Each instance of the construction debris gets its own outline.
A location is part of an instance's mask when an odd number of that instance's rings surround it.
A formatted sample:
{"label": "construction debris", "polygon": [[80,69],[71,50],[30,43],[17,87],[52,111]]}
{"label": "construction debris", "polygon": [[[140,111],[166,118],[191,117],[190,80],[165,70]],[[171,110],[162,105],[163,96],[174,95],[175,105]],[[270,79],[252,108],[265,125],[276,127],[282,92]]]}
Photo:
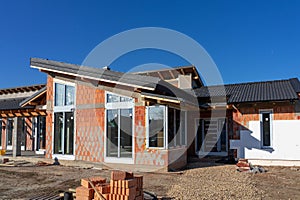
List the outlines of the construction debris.
{"label": "construction debris", "polygon": [[267,170],[260,166],[253,166],[250,162],[249,164],[248,159],[239,159],[238,163],[236,164],[237,168],[236,167],[237,171],[242,172],[248,172],[256,174],[257,173],[263,173],[267,172]]}
{"label": "construction debris", "polygon": [[76,199],[79,200],[93,200],[91,199],[98,200],[144,200],[143,189],[143,176],[135,175],[133,173],[122,171],[111,171],[111,178],[110,182],[106,182],[106,179],[101,177],[94,177],[81,179],[81,186],[76,188]]}

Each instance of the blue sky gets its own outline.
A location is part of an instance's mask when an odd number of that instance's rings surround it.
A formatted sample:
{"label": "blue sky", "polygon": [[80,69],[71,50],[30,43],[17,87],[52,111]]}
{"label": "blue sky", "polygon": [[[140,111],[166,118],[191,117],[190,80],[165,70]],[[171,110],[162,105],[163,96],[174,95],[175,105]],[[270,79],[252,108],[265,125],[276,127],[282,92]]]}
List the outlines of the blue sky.
{"label": "blue sky", "polygon": [[[282,79],[294,77],[300,78],[300,1],[280,1],[276,0],[264,1],[233,1],[229,0],[219,1],[214,0],[206,1],[162,1],[158,0],[142,1],[62,1],[55,0],[49,1],[30,0],[22,1],[2,1],[0,3],[0,49],[1,71],[0,88],[42,83],[46,83],[46,75],[28,67],[30,57],[38,57],[78,64],[81,64],[89,52],[102,41],[120,32],[139,27],[162,27],[172,29],[188,35],[204,47],[218,67],[225,83],[230,83]],[[131,52],[112,63],[111,68],[118,71],[127,71],[135,66],[147,63],[159,63],[170,66],[187,65],[186,61],[166,52],[151,50]]]}

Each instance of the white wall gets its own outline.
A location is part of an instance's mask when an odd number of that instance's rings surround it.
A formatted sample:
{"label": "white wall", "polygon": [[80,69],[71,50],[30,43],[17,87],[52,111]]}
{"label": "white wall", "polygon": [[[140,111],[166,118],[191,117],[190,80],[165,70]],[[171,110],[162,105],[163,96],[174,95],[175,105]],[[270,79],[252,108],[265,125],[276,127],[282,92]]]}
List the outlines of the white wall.
{"label": "white wall", "polygon": [[249,121],[249,131],[241,131],[240,136],[240,140],[231,140],[231,149],[238,149],[238,157],[256,160],[275,160],[290,161],[294,160],[296,161],[300,161],[300,120],[273,120],[272,126],[273,130],[272,137],[272,147],[266,149],[262,147],[261,135],[260,130],[260,121]]}

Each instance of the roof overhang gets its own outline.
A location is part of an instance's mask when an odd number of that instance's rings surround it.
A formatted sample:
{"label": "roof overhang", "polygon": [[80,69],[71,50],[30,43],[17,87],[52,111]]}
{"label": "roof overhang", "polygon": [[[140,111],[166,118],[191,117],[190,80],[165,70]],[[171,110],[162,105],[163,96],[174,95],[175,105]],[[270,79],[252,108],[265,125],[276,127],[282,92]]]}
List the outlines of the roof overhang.
{"label": "roof overhang", "polygon": [[110,83],[120,85],[127,86],[135,88],[139,88],[153,91],[155,88],[138,85],[126,83],[119,81],[115,81],[104,79],[100,77],[95,77],[89,76],[82,74],[78,73],[66,72],[60,70],[50,69],[43,67],[32,65],[29,67],[33,68],[38,69],[42,72],[51,72],[59,74],[62,74],[70,76],[83,78],[93,80]]}

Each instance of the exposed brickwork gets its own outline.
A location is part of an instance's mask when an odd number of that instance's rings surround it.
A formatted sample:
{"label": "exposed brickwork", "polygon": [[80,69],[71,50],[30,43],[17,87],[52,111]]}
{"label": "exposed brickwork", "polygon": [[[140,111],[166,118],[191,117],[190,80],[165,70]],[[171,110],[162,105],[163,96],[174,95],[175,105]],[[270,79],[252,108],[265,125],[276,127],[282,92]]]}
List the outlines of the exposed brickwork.
{"label": "exposed brickwork", "polygon": [[52,122],[53,114],[52,112],[53,108],[53,78],[49,75],[48,74],[47,81],[47,107],[46,126],[46,153],[45,157],[48,158],[52,158],[52,130],[53,126]]}
{"label": "exposed brickwork", "polygon": [[96,89],[93,87],[85,85],[79,84],[77,84],[76,97],[76,104],[79,105],[94,104],[105,103],[105,92],[104,90]]}
{"label": "exposed brickwork", "polygon": [[32,131],[32,127],[33,125],[32,121],[32,117],[28,117],[24,119],[26,120],[25,121],[26,129],[24,134],[26,134],[26,150],[34,150],[33,147],[34,141],[33,141],[34,139]]}
{"label": "exposed brickwork", "polygon": [[145,106],[135,106],[135,134],[136,138],[135,139],[136,143],[135,148],[135,163],[137,164],[146,165],[163,166],[167,166],[168,164],[168,151],[166,150],[154,149],[147,149],[146,146],[146,127],[145,129],[146,123],[146,114],[146,110]]}
{"label": "exposed brickwork", "polygon": [[3,118],[2,121],[2,130],[1,129],[0,131],[2,131],[2,144],[1,143],[2,149],[6,149],[6,125],[7,119]]}
{"label": "exposed brickwork", "polygon": [[104,162],[104,130],[103,132],[104,124],[104,117],[105,111],[103,107],[98,109],[94,109],[78,110],[76,113],[76,124],[77,130],[76,135],[75,152],[75,156],[76,160],[82,160],[98,162]]}

